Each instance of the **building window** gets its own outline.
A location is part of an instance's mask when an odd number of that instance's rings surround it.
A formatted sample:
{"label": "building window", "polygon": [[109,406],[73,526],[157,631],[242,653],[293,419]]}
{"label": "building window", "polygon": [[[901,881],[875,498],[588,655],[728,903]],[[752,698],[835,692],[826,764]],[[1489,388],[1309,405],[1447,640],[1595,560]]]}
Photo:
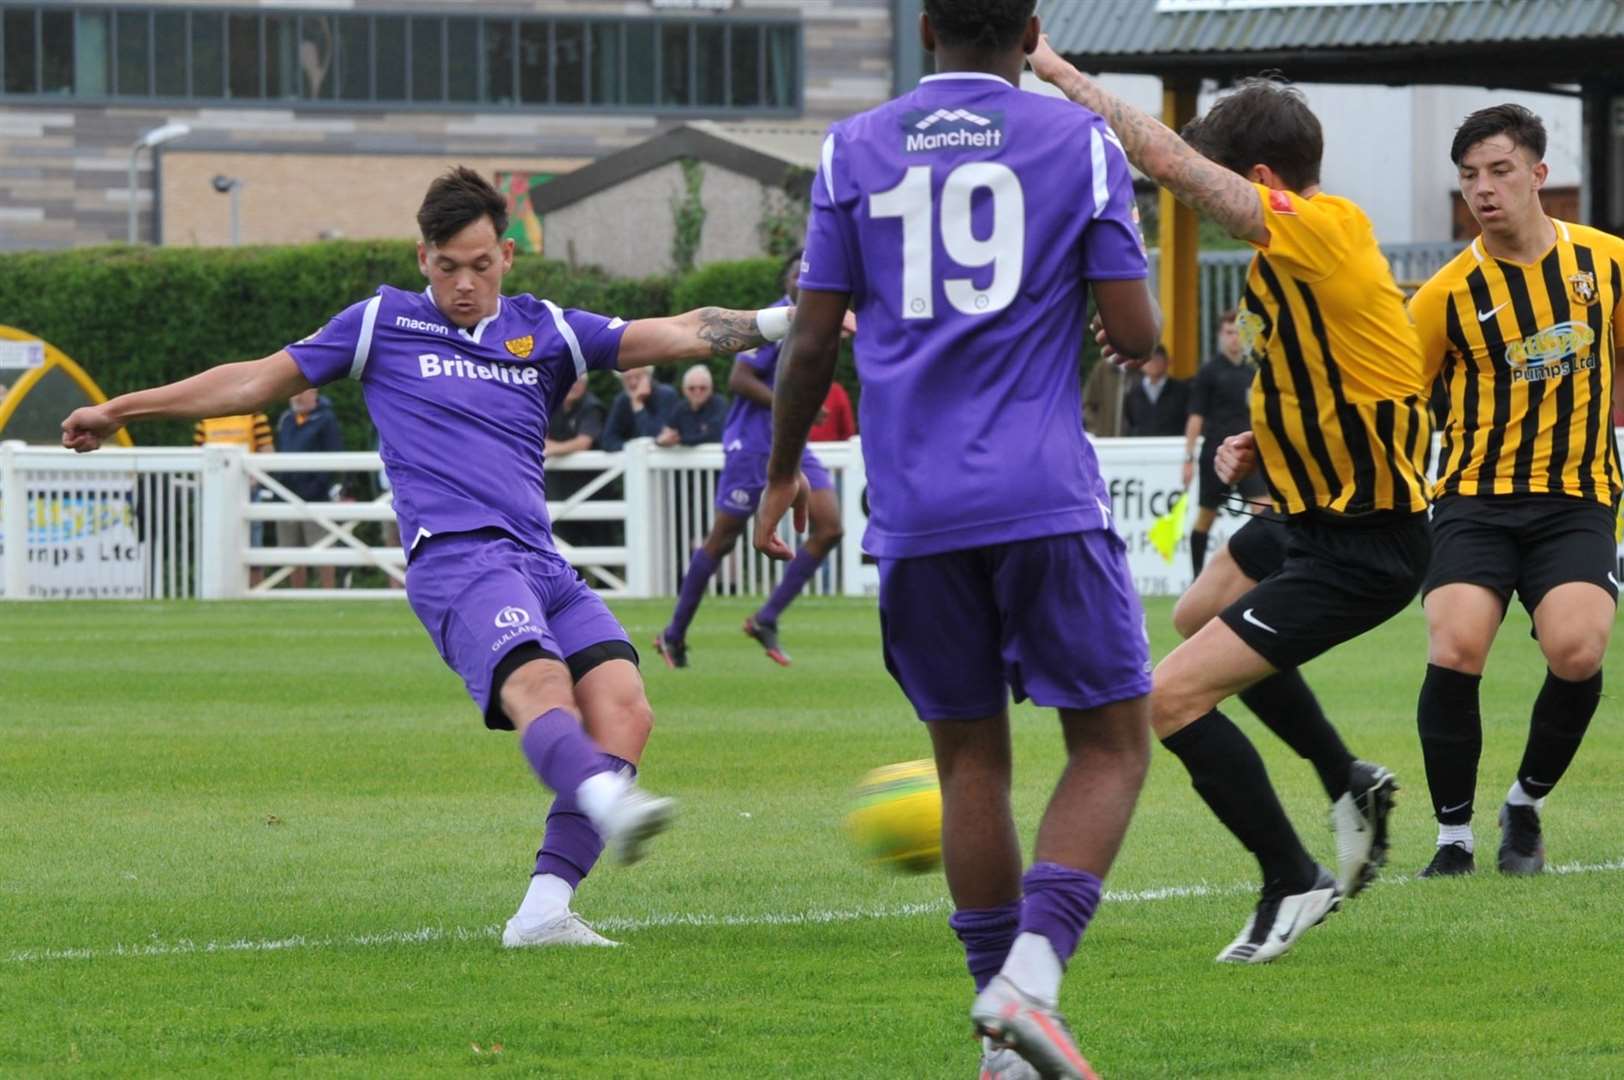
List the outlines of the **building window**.
{"label": "building window", "polygon": [[801,30],[799,22],[760,19],[494,15],[460,13],[366,14],[320,10],[190,8],[178,6],[0,3],[0,97],[259,105],[269,100],[368,108],[476,108],[497,106],[567,110],[617,109],[692,112],[792,112],[801,106]]}

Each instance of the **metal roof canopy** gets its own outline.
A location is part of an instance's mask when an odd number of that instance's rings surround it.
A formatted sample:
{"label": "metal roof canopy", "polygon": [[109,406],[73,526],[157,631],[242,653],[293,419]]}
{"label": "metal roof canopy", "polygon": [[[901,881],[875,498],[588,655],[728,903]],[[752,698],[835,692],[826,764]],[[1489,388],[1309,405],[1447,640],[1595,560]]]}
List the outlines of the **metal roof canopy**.
{"label": "metal roof canopy", "polygon": [[1151,74],[1175,84],[1208,77],[1225,82],[1274,68],[1296,82],[1480,85],[1566,93],[1577,83],[1619,81],[1624,37],[1624,4],[1617,0],[1039,0],[1039,13],[1054,47],[1084,71]]}

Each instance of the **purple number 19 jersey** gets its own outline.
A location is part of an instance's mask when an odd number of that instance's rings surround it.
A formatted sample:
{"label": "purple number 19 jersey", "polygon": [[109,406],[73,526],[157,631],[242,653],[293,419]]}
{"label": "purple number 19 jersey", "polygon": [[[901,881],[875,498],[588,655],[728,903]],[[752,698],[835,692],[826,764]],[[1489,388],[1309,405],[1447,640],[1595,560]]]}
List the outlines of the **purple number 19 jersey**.
{"label": "purple number 19 jersey", "polygon": [[859,328],[854,343],[862,389],[860,415],[871,515],[863,546],[880,558],[902,558],[1109,527],[1108,503],[1093,449],[1084,435],[1077,362],[1086,330],[1086,281],[1146,278],[1126,156],[1101,116],[1063,100],[1028,93],[991,74],[954,73],[927,77],[909,94],[834,125],[822,146],[800,288],[851,294]]}

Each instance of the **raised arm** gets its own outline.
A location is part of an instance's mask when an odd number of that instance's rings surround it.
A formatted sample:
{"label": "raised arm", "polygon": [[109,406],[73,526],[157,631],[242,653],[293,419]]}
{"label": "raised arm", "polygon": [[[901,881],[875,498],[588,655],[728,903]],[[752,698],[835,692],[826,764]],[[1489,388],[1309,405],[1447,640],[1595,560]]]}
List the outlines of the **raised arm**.
{"label": "raised arm", "polygon": [[728,354],[750,349],[783,337],[794,314],[794,308],[780,307],[751,311],[706,307],[665,318],[635,320],[628,324],[621,339],[618,365],[621,371],[656,364],[706,358],[719,353]]}
{"label": "raised arm", "polygon": [[1270,239],[1257,191],[1250,181],[1200,154],[1164,124],[1112,94],[1055,53],[1045,36],[1029,60],[1035,75],[1057,87],[1070,100],[1088,108],[1104,118],[1116,134],[1130,162],[1183,203],[1211,217],[1235,237],[1264,246]]}
{"label": "raised arm", "polygon": [[254,413],[311,387],[291,355],[285,349],[263,359],[221,365],[185,379],[162,386],[121,395],[101,404],[77,409],[62,423],[63,446],[79,452],[93,451],[129,422],[153,419],[197,419]]}

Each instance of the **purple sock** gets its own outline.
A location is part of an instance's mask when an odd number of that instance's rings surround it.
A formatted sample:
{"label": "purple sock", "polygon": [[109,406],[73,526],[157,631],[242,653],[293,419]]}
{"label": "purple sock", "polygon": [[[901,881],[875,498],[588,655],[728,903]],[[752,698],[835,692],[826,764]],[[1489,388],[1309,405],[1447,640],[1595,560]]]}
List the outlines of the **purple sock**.
{"label": "purple sock", "polygon": [[807,581],[811,578],[823,561],[822,557],[813,555],[806,547],[802,547],[786,568],[780,582],[755,617],[757,621],[775,626],[782,611],[797,597]]}
{"label": "purple sock", "polygon": [[718,564],[702,546],[695,551],[687,571],[682,580],[678,601],[670,623],[665,632],[666,640],[679,642],[685,640],[686,631],[703,598],[706,587]]}
{"label": "purple sock", "polygon": [[1101,880],[1089,872],[1041,861],[1033,866],[1024,874],[1019,933],[1032,932],[1046,936],[1063,966],[1067,963],[1076,950],[1081,937],[1099,902],[1102,885]]}
{"label": "purple sock", "polygon": [[[556,795],[547,817],[543,843],[537,854],[534,874],[553,874],[564,880],[573,888],[578,888],[580,883],[590,872],[600,855],[604,845],[601,837],[577,803],[575,793],[571,792]],[[603,763],[613,771],[629,770],[629,778],[636,779],[636,766],[622,758],[607,753],[603,755]]]}
{"label": "purple sock", "polygon": [[997,907],[978,909],[959,909],[950,917],[949,924],[965,948],[967,964],[978,994],[1002,968],[1015,938],[1021,911],[1020,902],[1011,902]]}
{"label": "purple sock", "polygon": [[608,769],[603,751],[585,733],[578,718],[564,709],[552,709],[538,717],[526,728],[520,738],[521,749],[539,779],[557,794],[573,797],[580,784],[588,777]]}

